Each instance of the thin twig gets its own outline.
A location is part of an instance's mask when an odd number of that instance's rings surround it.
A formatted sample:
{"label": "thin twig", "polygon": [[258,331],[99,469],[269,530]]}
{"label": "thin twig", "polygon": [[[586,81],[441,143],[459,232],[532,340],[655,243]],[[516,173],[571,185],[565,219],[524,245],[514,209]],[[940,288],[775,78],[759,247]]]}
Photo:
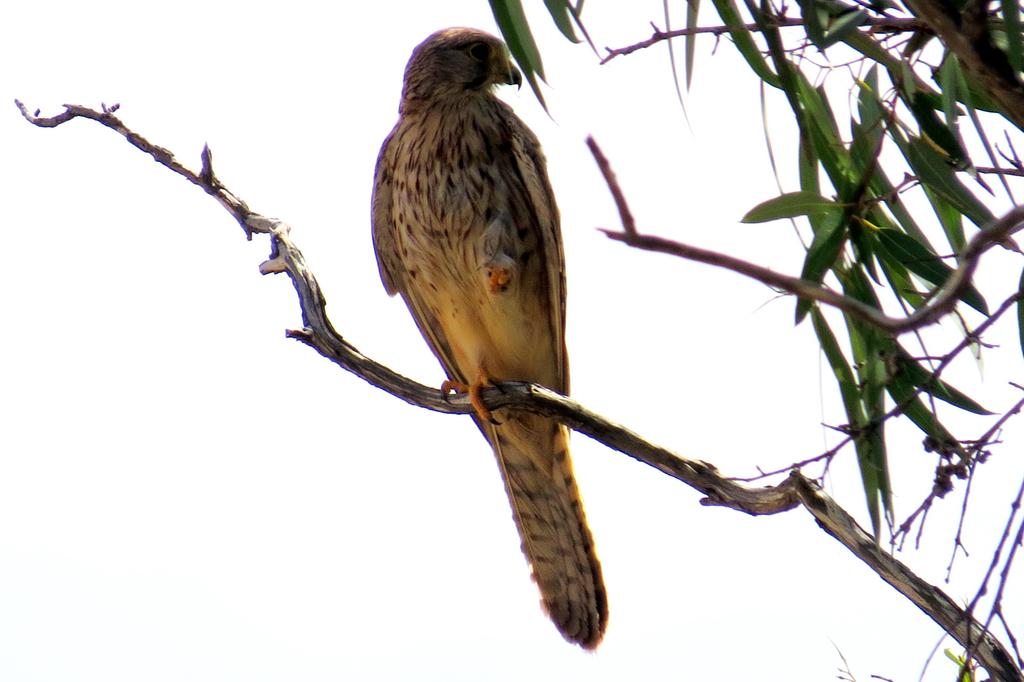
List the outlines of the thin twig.
{"label": "thin twig", "polygon": [[[654,26],[654,32],[650,38],[621,48],[605,48],[607,53],[600,63],[604,64],[617,57],[627,55],[667,40],[691,35],[710,34],[717,37],[738,29],[723,25],[717,25],[663,31]],[[916,31],[926,28],[925,24],[917,19],[907,18],[892,18],[868,17],[861,25],[881,33],[900,33]],[[779,28],[801,27],[805,24],[802,18],[779,17],[773,20],[772,27]],[[742,24],[742,29],[751,32],[759,32],[762,28],[756,23]]]}
{"label": "thin twig", "polygon": [[[1011,510],[999,542],[989,567],[975,596],[968,607],[967,613],[972,614],[980,599],[987,591],[988,583],[998,563],[1017,514],[1020,510],[1022,499],[1024,495],[1024,481],[1022,481],[1017,494],[1011,505]],[[988,635],[991,623],[995,615],[1001,612],[1001,604],[1007,577],[1017,550],[1024,539],[1024,519],[1018,525],[1017,532],[1012,543],[1006,560],[1000,573],[999,583],[992,607],[983,627],[983,634]],[[967,648],[967,654],[966,658],[970,659],[977,650],[973,640]],[[1023,662],[1018,651],[1018,664],[1024,667]]]}
{"label": "thin twig", "polygon": [[[1010,236],[1024,227],[1024,206],[1017,206],[990,225],[976,233],[968,242],[960,255],[960,264],[950,275],[943,286],[936,291],[930,302],[904,317],[896,318],[885,315],[882,311],[853,298],[842,295],[816,282],[778,273],[762,266],[725,254],[661,237],[639,234],[631,221],[629,225],[623,222],[623,232],[601,229],[609,238],[639,249],[662,253],[731,270],[804,299],[829,305],[894,335],[901,335],[932,324],[953,310],[963,293],[969,286],[982,254],[995,245],[1005,243]],[[609,188],[621,210],[625,203],[617,184],[609,184]],[[591,147],[591,152],[600,152],[595,142]],[[602,154],[603,164],[610,166]]]}
{"label": "thin twig", "polygon": [[618,183],[617,178],[608,161],[593,137],[588,135],[586,142],[613,197],[622,223],[624,232],[631,236],[636,236],[635,222],[624,195]]}

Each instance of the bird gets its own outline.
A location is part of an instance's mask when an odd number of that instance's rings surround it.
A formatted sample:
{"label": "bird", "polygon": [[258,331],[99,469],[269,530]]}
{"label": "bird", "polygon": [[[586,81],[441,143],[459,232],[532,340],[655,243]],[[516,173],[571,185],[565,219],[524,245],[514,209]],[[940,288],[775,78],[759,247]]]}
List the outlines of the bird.
{"label": "bird", "polygon": [[566,395],[570,387],[565,337],[566,280],[559,214],[538,138],[494,92],[497,85],[522,85],[521,73],[511,62],[507,46],[497,37],[477,29],[456,27],[436,31],[414,48],[405,70],[398,121],[383,143],[376,163],[372,201],[372,237],[381,279],[388,295],[401,294],[420,332],[448,376],[440,388],[446,397],[452,391],[468,393],[474,409],[473,418],[494,452],[532,576],[539,589],[542,607],[565,639],[589,650],[598,646],[607,627],[608,607],[602,572],[571,465],[567,428],[552,418],[506,408],[491,413],[481,398],[482,388],[503,381],[532,382]]}

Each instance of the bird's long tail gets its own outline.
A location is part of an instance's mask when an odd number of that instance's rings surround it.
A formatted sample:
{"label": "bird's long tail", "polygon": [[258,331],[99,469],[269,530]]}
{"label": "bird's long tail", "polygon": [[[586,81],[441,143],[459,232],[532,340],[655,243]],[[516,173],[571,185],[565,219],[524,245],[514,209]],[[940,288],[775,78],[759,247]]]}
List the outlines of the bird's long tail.
{"label": "bird's long tail", "polygon": [[522,548],[531,565],[534,579],[540,590],[543,606],[565,639],[589,649],[596,647],[603,635],[607,620],[607,602],[600,565],[596,555],[569,458],[567,429],[556,421],[537,415],[522,413],[503,413],[501,426],[488,425],[487,433],[496,454],[522,542]]}

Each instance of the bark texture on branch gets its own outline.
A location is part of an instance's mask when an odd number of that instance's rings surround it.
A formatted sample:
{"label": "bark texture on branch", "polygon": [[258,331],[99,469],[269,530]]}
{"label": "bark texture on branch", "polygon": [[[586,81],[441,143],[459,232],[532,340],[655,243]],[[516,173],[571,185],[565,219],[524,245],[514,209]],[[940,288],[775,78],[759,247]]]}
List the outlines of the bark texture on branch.
{"label": "bark texture on branch", "polygon": [[1024,130],[1024,84],[1011,66],[1005,54],[994,45],[988,26],[987,2],[972,0],[966,3],[962,11],[958,11],[955,4],[944,0],[908,0],[908,6],[939,38],[944,45],[957,56],[965,70],[976,79],[1017,127]]}
{"label": "bark texture on branch", "polygon": [[[555,417],[574,429],[705,494],[703,505],[727,507],[753,515],[775,514],[803,506],[826,533],[840,542],[889,584],[915,604],[976,657],[996,680],[1024,681],[1024,677],[1000,642],[983,631],[980,624],[941,590],[923,580],[885,550],[815,483],[795,470],[778,486],[748,487],[721,475],[713,464],[683,457],[648,441],[632,431],[593,412],[572,400],[537,385],[509,382],[485,390],[482,397],[489,408],[515,408]],[[435,388],[421,385],[362,354],[336,331],[326,315],[325,298],[301,252],[291,240],[287,224],[255,213],[217,179],[212,167],[212,154],[204,148],[201,169],[197,174],[178,162],[170,152],[153,144],[126,127],[114,114],[115,107],[99,111],[68,104],[60,115],[42,118],[16,103],[27,121],[41,127],[55,127],[76,118],[88,118],[108,127],[176,173],[189,180],[217,199],[245,230],[247,236],[266,233],[271,239],[271,257],[259,266],[263,274],[287,272],[298,296],[304,328],[286,333],[308,345],[328,359],[371,384],[414,405],[446,414],[471,414],[474,409],[465,395],[447,397]]]}

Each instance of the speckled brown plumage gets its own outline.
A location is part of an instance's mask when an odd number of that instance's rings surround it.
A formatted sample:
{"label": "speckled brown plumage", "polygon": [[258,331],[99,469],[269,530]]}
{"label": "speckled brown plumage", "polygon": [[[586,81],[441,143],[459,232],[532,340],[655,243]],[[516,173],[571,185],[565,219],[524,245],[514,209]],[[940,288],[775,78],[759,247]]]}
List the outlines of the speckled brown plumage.
{"label": "speckled brown plumage", "polygon": [[[401,293],[421,332],[452,382],[468,386],[486,380],[528,380],[567,394],[569,382],[565,345],[565,280],[558,212],[547,176],[543,155],[535,136],[492,91],[496,84],[520,82],[500,40],[475,29],[454,28],[436,32],[415,48],[406,69],[398,123],[383,144],[377,164],[373,200],[373,238],[382,280],[389,294]],[[569,459],[567,429],[550,419],[521,412],[499,411],[494,424],[479,414],[474,418],[495,452],[527,557],[542,596],[542,604],[564,637],[588,649],[597,646],[608,621],[604,586]]]}

